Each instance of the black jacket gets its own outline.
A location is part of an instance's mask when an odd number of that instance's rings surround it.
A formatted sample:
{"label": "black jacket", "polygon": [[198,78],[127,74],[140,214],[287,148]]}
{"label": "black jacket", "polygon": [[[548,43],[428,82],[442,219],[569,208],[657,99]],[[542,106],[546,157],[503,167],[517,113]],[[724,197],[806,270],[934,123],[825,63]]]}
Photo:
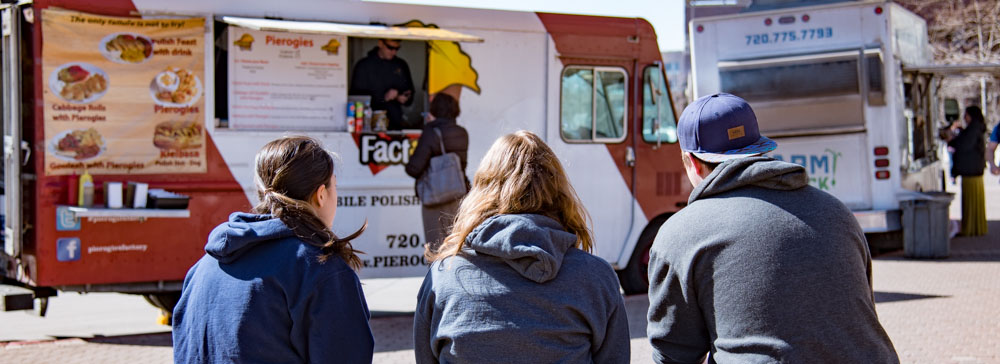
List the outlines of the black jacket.
{"label": "black jacket", "polygon": [[954,138],[947,144],[954,149],[951,172],[951,176],[982,176],[986,167],[985,154],[985,133],[986,129],[984,123],[972,123],[965,128]]}
{"label": "black jacket", "polygon": [[[350,91],[350,95],[368,95],[372,97],[371,105],[372,110],[385,110],[389,121],[388,130],[395,130],[404,129],[402,104],[395,100],[386,102],[384,98],[386,92],[390,89],[395,89],[401,94],[408,91],[413,91],[414,87],[410,71],[406,62],[398,57],[388,60],[381,59],[378,55],[378,47],[368,53],[366,57],[357,62],[352,72]],[[413,100],[412,94],[405,105],[411,104]]]}
{"label": "black jacket", "polygon": [[[438,128],[443,136],[445,151],[455,153],[460,157],[463,173],[467,168],[467,154],[469,143],[468,133],[465,128],[457,124],[455,120],[439,118],[425,125],[416,147],[405,168],[406,173],[414,178],[419,178],[429,165],[430,158],[436,156],[444,154],[441,150],[440,142],[433,128]],[[466,183],[468,186],[468,180],[466,176]]]}

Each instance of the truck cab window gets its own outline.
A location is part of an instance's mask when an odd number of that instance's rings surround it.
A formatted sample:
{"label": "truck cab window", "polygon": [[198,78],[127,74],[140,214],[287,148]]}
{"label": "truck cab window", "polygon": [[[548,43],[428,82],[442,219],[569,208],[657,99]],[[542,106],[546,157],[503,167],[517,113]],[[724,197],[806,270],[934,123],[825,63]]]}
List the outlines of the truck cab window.
{"label": "truck cab window", "polygon": [[625,137],[627,74],[624,69],[572,66],[563,70],[561,85],[561,135],[566,141],[589,142],[621,142]]}
{"label": "truck cab window", "polygon": [[675,118],[669,95],[666,89],[666,85],[658,67],[647,67],[644,72],[643,85],[643,114],[642,129],[643,141],[651,143],[675,143],[677,139]]}

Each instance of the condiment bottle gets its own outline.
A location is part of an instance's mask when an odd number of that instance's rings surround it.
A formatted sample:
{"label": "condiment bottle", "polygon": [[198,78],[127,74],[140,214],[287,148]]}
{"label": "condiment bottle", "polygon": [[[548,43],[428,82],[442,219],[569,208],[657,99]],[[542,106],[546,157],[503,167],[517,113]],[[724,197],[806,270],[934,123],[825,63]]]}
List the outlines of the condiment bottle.
{"label": "condiment bottle", "polygon": [[370,104],[366,103],[365,105],[363,117],[363,125],[364,131],[369,132],[373,130],[372,123],[372,110]]}
{"label": "condiment bottle", "polygon": [[68,198],[66,204],[69,205],[75,205],[79,203],[79,187],[80,189],[79,181],[79,177],[75,171],[69,177],[67,182]]}
{"label": "condiment bottle", "polygon": [[79,199],[78,206],[85,207],[90,207],[93,205],[94,191],[94,185],[92,177],[86,169],[84,173],[80,178],[79,185],[80,185],[78,195]]}

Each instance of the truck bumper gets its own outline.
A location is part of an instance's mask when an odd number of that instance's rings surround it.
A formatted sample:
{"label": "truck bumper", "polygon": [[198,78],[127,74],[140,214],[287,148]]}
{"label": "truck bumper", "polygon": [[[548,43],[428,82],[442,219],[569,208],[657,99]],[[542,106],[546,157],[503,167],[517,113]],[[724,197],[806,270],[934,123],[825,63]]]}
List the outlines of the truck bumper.
{"label": "truck bumper", "polygon": [[901,230],[901,210],[868,210],[864,211],[854,211],[853,213],[865,233],[879,233],[897,231]]}

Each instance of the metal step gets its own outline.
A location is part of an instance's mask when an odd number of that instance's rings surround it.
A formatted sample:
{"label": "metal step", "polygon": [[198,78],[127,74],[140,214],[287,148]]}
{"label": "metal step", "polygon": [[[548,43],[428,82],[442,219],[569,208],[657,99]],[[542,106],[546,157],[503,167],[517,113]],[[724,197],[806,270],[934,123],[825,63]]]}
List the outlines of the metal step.
{"label": "metal step", "polygon": [[34,310],[34,291],[20,287],[8,285],[0,285],[0,311],[30,310]]}

